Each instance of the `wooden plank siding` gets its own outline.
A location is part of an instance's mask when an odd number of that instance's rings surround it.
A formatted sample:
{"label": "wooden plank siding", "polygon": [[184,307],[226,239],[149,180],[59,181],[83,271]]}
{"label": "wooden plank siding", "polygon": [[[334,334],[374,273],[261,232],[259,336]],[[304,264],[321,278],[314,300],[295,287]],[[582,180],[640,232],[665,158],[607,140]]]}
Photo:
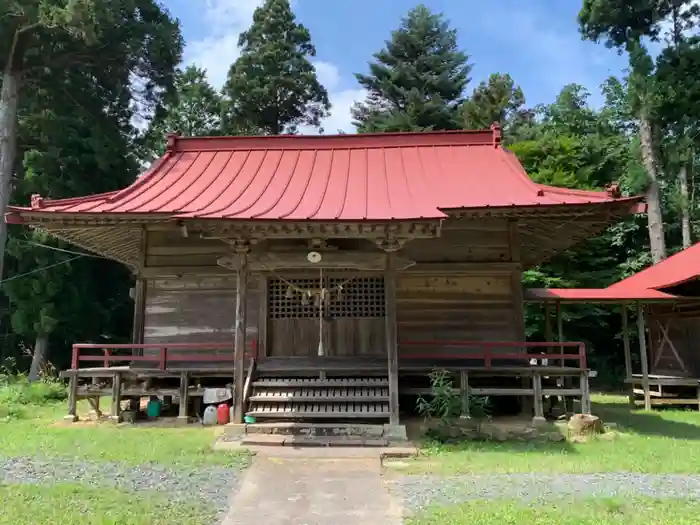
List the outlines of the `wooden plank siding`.
{"label": "wooden plank siding", "polygon": [[[411,240],[396,254],[403,259],[414,261],[415,265],[398,272],[396,286],[397,331],[400,355],[409,351],[400,341],[417,340],[466,340],[471,341],[524,340],[522,313],[518,303],[521,299],[520,281],[521,271],[517,254],[518,233],[516,224],[503,219],[479,220],[445,220],[439,238]],[[217,266],[217,258],[231,254],[231,248],[221,240],[184,237],[179,229],[149,232],[143,268],[149,279],[146,289],[144,331],[144,343],[230,342],[232,346],[236,297],[234,272]],[[248,341],[257,340],[260,344],[260,357],[286,357],[313,358],[318,354],[318,317],[287,318],[269,311],[268,288],[273,279],[305,277],[318,280],[318,272],[305,270],[293,272],[282,271],[252,275],[248,288],[246,333]],[[357,316],[343,312],[327,315],[323,337],[327,357],[386,357],[384,310]],[[379,251],[372,242],[359,240],[343,240],[334,248],[339,251],[352,250]],[[257,250],[274,250],[282,256],[290,248],[283,241],[275,240],[253,247],[252,258]],[[356,276],[366,275],[383,276],[382,271],[366,272],[334,270],[325,274]],[[453,354],[456,349],[430,347],[429,351],[445,350]],[[411,352],[422,353],[420,348],[410,347]],[[295,245],[296,252],[304,249],[302,245]]]}
{"label": "wooden plank siding", "polygon": [[[444,352],[452,354],[477,350],[443,345],[406,345],[401,342],[416,341],[511,341],[524,340],[524,334],[519,333],[518,326],[514,321],[515,310],[511,273],[475,274],[421,274],[412,272],[400,275],[397,285],[397,314],[399,355],[422,354],[434,352]],[[512,353],[513,348],[494,349],[494,353],[500,351]]]}
{"label": "wooden plank siding", "polygon": [[[228,278],[216,277],[163,280],[153,280],[148,282],[146,293],[144,343],[219,343],[230,342],[233,350],[233,333],[235,322],[235,275]],[[248,342],[258,339],[259,290],[258,278],[251,278],[248,292],[246,333]],[[184,350],[180,352],[192,353]]]}
{"label": "wooden plank siding", "polygon": [[666,375],[684,377],[700,377],[700,360],[697,356],[697,350],[700,346],[700,309],[695,308],[677,312],[673,307],[659,304],[648,307],[647,320],[649,355],[649,365],[650,373],[654,375]]}

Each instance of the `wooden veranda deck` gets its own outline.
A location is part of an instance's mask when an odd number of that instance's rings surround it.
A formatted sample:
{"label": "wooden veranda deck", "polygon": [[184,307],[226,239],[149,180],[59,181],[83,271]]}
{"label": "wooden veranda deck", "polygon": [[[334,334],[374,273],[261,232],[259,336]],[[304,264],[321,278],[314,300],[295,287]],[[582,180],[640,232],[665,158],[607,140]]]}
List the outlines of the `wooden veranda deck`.
{"label": "wooden veranda deck", "polygon": [[[580,399],[582,412],[590,411],[585,346],[581,343],[416,341],[402,343],[406,348],[418,347],[420,352],[404,353],[399,358],[400,381],[397,392],[401,395],[427,394],[431,391],[426,377],[435,369],[449,370],[455,376],[455,391],[462,395],[499,396],[513,396],[533,399],[535,418],[544,418],[542,399],[547,396],[557,396],[569,400]],[[207,388],[231,387],[234,375],[234,366],[232,344],[212,344],[140,345],[74,345],[72,368],[61,373],[70,380],[69,416],[74,417],[77,400],[83,398],[95,400],[101,396],[111,395],[113,399],[112,413],[118,415],[120,399],[153,396],[169,396],[180,401],[180,417],[188,419],[188,399],[201,399]],[[266,378],[284,388],[294,378],[307,378],[304,389],[326,387],[328,402],[342,402],[346,408],[353,404],[331,389],[340,389],[344,380],[361,381],[362,377],[386,380],[388,368],[387,360],[375,357],[298,357],[257,359],[257,345],[253,342],[247,347],[244,395],[245,404],[256,402],[255,385]],[[280,397],[280,401],[310,396],[308,392],[289,391]],[[316,399],[320,394],[314,390],[310,398]]]}

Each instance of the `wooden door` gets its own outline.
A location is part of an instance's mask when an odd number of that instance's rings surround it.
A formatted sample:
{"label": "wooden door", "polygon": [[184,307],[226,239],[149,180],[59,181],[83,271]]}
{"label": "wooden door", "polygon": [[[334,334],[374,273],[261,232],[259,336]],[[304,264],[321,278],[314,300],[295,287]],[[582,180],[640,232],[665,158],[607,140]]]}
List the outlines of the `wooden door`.
{"label": "wooden door", "polygon": [[[338,274],[332,274],[321,279],[316,277],[268,280],[268,302],[267,357],[318,357],[319,338],[323,337],[324,357],[376,356],[384,354],[384,281],[382,276],[353,276]],[[326,289],[326,299],[323,303],[317,298],[322,287]]]}

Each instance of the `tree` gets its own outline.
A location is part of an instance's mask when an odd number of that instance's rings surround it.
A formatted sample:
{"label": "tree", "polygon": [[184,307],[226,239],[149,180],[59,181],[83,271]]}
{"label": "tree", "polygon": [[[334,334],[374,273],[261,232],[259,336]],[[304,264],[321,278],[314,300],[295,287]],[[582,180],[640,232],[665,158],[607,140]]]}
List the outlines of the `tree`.
{"label": "tree", "polygon": [[[155,0],[8,0],[0,5],[0,68],[3,72],[0,96],[0,217],[4,215],[10,196],[13,174],[17,166],[17,143],[18,111],[22,95],[34,81],[34,77],[49,71],[55,74],[72,69],[81,69],[86,76],[93,75],[94,82],[108,90],[118,85],[124,96],[129,97],[128,85],[135,78],[140,80],[141,104],[157,104],[161,90],[171,83],[174,65],[179,62],[182,50],[182,42],[178,25]],[[7,236],[7,226],[0,220],[0,277],[3,273],[4,250]]]}
{"label": "tree", "polygon": [[604,37],[608,46],[623,49],[629,53],[630,72],[627,81],[629,98],[628,102],[637,120],[637,128],[640,141],[640,154],[648,178],[646,192],[648,227],[652,259],[656,263],[666,257],[666,249],[660,190],[658,147],[655,138],[657,124],[655,118],[655,88],[653,80],[653,62],[641,40],[644,35],[657,40],[661,30],[661,23],[668,13],[666,2],[657,2],[653,0],[642,0],[633,4],[619,0],[585,0],[579,18],[582,34],[590,40],[597,41]]}
{"label": "tree", "polygon": [[175,88],[173,93],[152,121],[145,138],[145,157],[156,158],[162,156],[165,150],[165,139],[168,133],[176,132],[188,136],[213,136],[221,134],[221,119],[222,103],[221,96],[207,81],[205,71],[195,66],[189,66],[182,70],[178,70],[174,82]]}
{"label": "tree", "polygon": [[296,21],[288,0],[266,0],[264,4],[255,10],[252,24],[249,29],[241,34],[239,40],[241,55],[231,67],[223,91],[225,102],[223,129],[228,135],[241,133],[274,135],[284,133],[295,133],[301,125],[320,128],[322,119],[328,115],[330,105],[326,89],[319,83],[315,68],[309,59],[317,55],[307,28]]}
{"label": "tree", "polygon": [[383,49],[374,55],[374,61],[369,64],[369,74],[355,74],[358,81],[368,92],[367,100],[354,106],[352,112],[355,125],[360,132],[439,130],[461,129],[463,125],[459,110],[464,99],[464,90],[469,81],[470,66],[467,55],[458,48],[456,31],[450,28],[443,15],[433,13],[422,4],[408,13]]}
{"label": "tree", "polygon": [[471,96],[463,103],[464,129],[487,129],[494,121],[500,124],[504,132],[504,136],[508,137],[517,131],[520,126],[529,123],[532,119],[532,113],[525,108],[525,97],[521,88],[517,86],[509,74],[491,74],[488,81],[482,81],[474,90]]}

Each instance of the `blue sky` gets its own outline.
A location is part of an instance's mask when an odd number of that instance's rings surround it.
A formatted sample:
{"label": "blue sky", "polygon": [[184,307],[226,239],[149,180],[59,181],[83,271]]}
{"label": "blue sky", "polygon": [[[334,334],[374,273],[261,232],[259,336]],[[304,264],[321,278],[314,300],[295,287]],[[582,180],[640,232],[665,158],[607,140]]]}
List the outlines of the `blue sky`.
{"label": "blue sky", "polygon": [[[458,33],[460,46],[469,54],[473,67],[470,89],[494,72],[510,73],[524,90],[529,104],[552,101],[563,85],[576,82],[592,91],[592,104],[600,103],[599,86],[610,74],[620,75],[626,60],[604,46],[580,40],[576,19],[581,0],[424,0],[428,8],[444,13]],[[293,7],[298,19],[309,28],[318,53],[315,61],[320,78],[329,91],[333,105],[332,115],[325,124],[326,133],[332,133],[339,129],[351,131],[349,109],[354,101],[363,99],[364,95],[352,73],[365,71],[373,53],[380,49],[406,13],[419,2],[412,0],[293,0]],[[238,56],[236,44],[239,33],[250,24],[254,10],[263,0],[165,0],[166,5],[181,21],[186,42],[185,61],[206,68],[211,82],[217,87],[221,87],[229,66]]]}

